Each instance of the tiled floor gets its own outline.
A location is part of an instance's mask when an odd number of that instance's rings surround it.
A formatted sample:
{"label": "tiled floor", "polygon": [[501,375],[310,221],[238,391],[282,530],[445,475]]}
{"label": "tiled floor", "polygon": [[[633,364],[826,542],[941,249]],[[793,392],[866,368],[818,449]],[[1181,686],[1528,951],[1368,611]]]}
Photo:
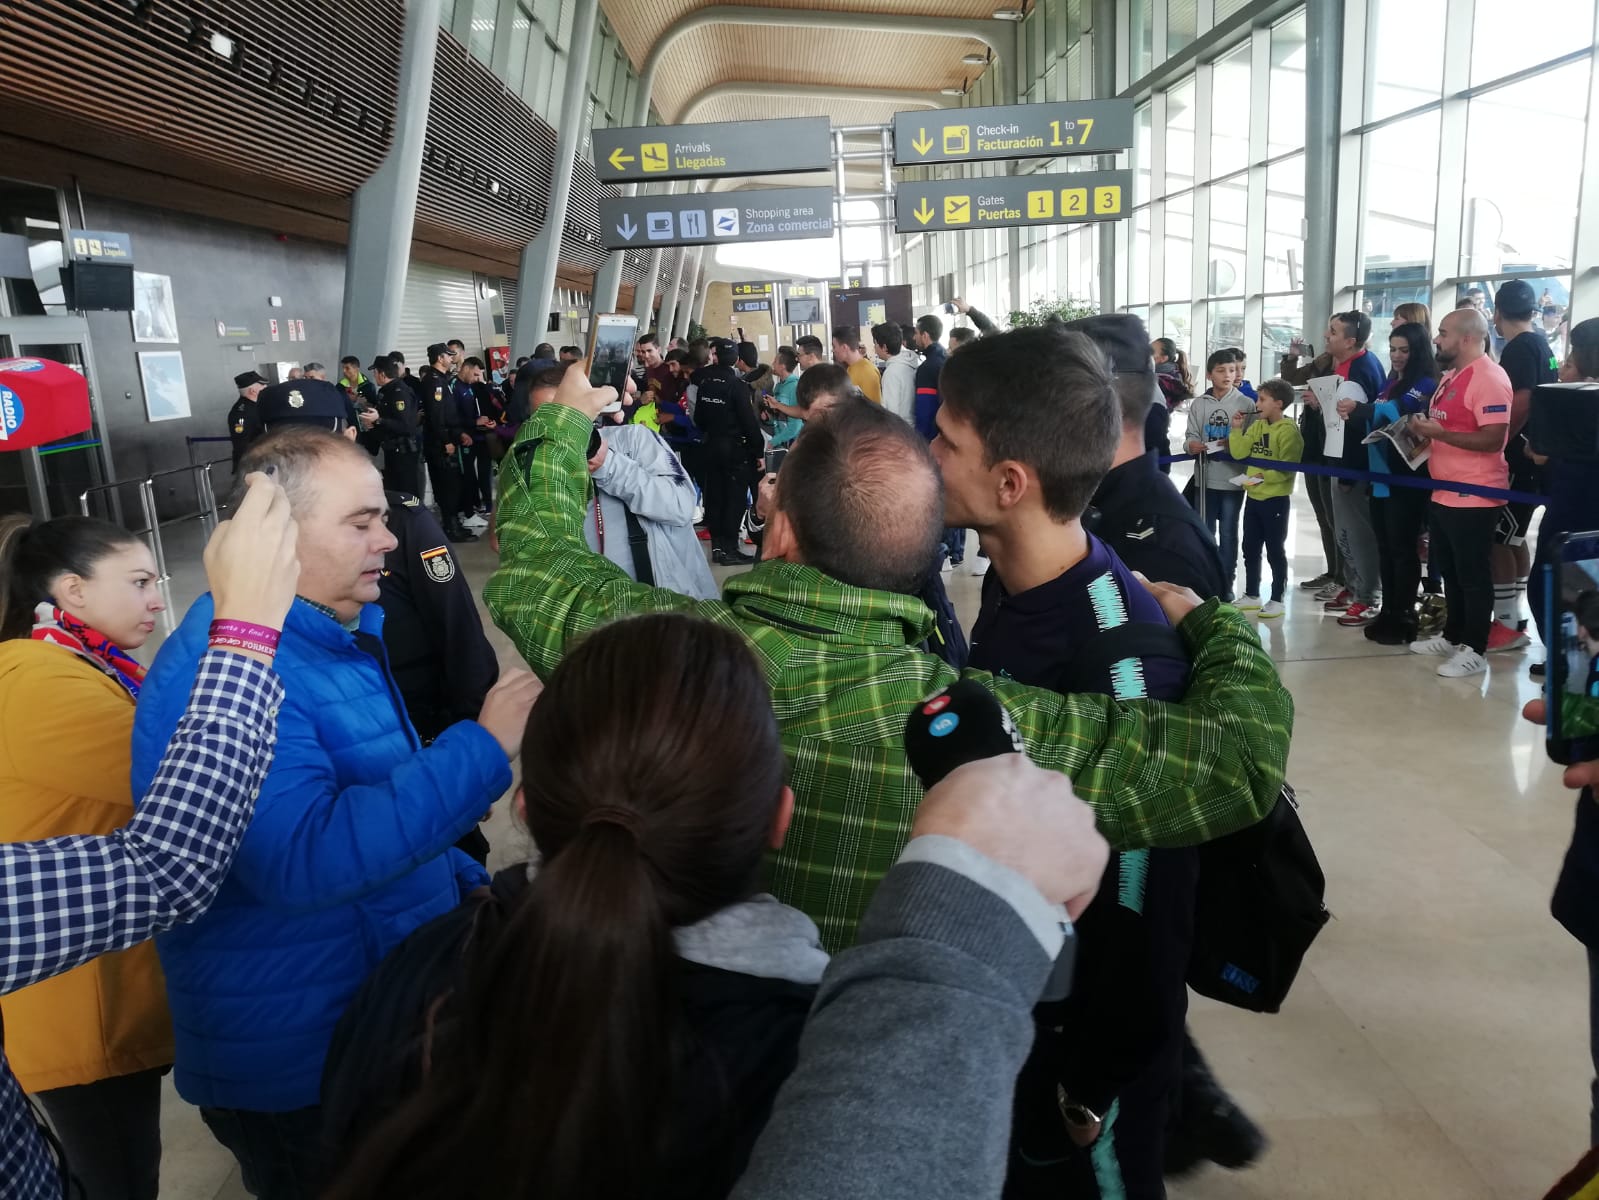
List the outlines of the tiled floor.
{"label": "tiled floor", "polygon": [[[1487,678],[1439,681],[1432,662],[1375,646],[1335,623],[1295,589],[1286,620],[1261,627],[1298,705],[1291,774],[1327,877],[1333,915],[1281,1015],[1259,1017],[1198,1000],[1191,1021],[1219,1075],[1269,1132],[1273,1146],[1259,1166],[1238,1175],[1211,1169],[1172,1189],[1181,1200],[1387,1200],[1522,1200],[1538,1196],[1586,1149],[1589,1065],[1583,952],[1547,915],[1548,896],[1568,838],[1573,800],[1544,756],[1538,732],[1518,720],[1519,705],[1536,692],[1525,671],[1537,651],[1495,656]],[[163,1195],[168,1200],[207,1200],[245,1196],[230,1162],[186,1105],[168,1095]],[[1292,558],[1300,579],[1318,570],[1314,524],[1300,495]],[[169,547],[177,601],[186,604],[198,586],[195,547]],[[950,588],[963,620],[974,616],[980,580],[955,574]],[[481,543],[461,549],[462,565],[476,584],[492,569],[492,553]],[[499,856],[514,857],[520,840],[501,811],[490,829]],[[492,632],[504,663],[516,661],[508,643]]]}

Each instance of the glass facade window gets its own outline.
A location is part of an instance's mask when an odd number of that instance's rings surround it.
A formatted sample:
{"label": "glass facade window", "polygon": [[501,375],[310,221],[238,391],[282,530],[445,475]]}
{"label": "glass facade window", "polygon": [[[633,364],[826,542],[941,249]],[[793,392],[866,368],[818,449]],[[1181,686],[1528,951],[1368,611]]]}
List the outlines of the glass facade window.
{"label": "glass facade window", "polygon": [[468,48],[471,54],[486,64],[491,62],[498,5],[497,0],[473,0]]}
{"label": "glass facade window", "polygon": [[1217,176],[1227,175],[1246,167],[1249,155],[1251,90],[1250,46],[1246,44],[1215,62],[1212,75],[1210,171]]}
{"label": "glass facade window", "polygon": [[1306,130],[1306,28],[1303,9],[1273,27],[1271,32],[1268,133],[1268,157],[1274,157],[1304,147]]}
{"label": "glass facade window", "polygon": [[1166,177],[1165,190],[1167,194],[1189,189],[1193,186],[1195,171],[1195,83],[1191,77],[1167,92],[1167,116],[1165,161]]}
{"label": "glass facade window", "polygon": [[1594,44],[1594,0],[1542,0],[1533,11],[1511,0],[1475,0],[1470,80],[1475,85],[1501,78]]}
{"label": "glass facade window", "polygon": [[1242,349],[1244,345],[1245,324],[1244,319],[1244,302],[1240,300],[1213,300],[1206,305],[1208,328],[1205,350],[1207,355],[1220,349],[1229,348]]}
{"label": "glass facade window", "polygon": [[1166,221],[1163,254],[1164,267],[1162,275],[1164,281],[1162,299],[1188,299],[1192,297],[1194,216],[1194,198],[1192,192],[1167,198],[1165,216]]}
{"label": "glass facade window", "polygon": [[1207,295],[1242,295],[1245,289],[1248,188],[1246,175],[1239,175],[1213,185],[1210,191],[1210,254],[1208,268]]}
{"label": "glass facade window", "polygon": [[1176,343],[1177,347],[1186,353],[1190,353],[1193,345],[1192,334],[1192,306],[1187,303],[1169,303],[1162,306],[1161,315],[1161,328],[1159,332],[1151,331],[1152,336],[1162,336],[1170,338]]}
{"label": "glass facade window", "polygon": [[[1263,302],[1262,334],[1259,358],[1249,365],[1254,374],[1250,377],[1257,383],[1278,373],[1282,356],[1291,352],[1292,343],[1300,334],[1304,319],[1302,295],[1266,296]],[[1319,350],[1319,346],[1312,348],[1312,354]]]}
{"label": "glass facade window", "polygon": [[1134,176],[1134,205],[1147,203],[1151,196],[1151,111],[1148,104],[1138,107],[1135,113],[1133,160]]}
{"label": "glass facade window", "polygon": [[1439,100],[1443,82],[1444,36],[1447,17],[1447,0],[1369,0],[1367,26],[1365,120],[1374,121]]}
{"label": "glass facade window", "polygon": [[1134,212],[1130,260],[1130,275],[1128,283],[1128,299],[1132,304],[1147,303],[1150,293],[1150,262],[1151,216],[1150,210],[1146,208]]}
{"label": "glass facade window", "polygon": [[[1426,285],[1431,278],[1437,198],[1440,116],[1436,110],[1373,130],[1364,139],[1363,178],[1364,199],[1361,235],[1361,287],[1383,290],[1390,284]],[[1380,312],[1391,311],[1391,304],[1417,298],[1407,295],[1401,299],[1384,298]]]}
{"label": "glass facade window", "polygon": [[1264,291],[1269,292],[1297,291],[1303,287],[1302,267],[1304,251],[1304,157],[1299,155],[1271,165],[1267,171],[1267,195],[1265,219]]}
{"label": "glass facade window", "polygon": [[1469,102],[1460,273],[1466,277],[1571,266],[1580,187],[1590,63],[1584,60],[1475,97]]}
{"label": "glass facade window", "polygon": [[1178,54],[1198,38],[1198,0],[1168,0],[1167,5],[1167,34],[1165,59]]}

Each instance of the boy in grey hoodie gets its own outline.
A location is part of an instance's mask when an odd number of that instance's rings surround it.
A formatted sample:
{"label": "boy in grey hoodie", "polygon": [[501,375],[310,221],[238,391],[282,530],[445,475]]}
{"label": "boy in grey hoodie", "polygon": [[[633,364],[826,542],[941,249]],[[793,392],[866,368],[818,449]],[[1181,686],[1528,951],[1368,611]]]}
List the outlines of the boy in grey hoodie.
{"label": "boy in grey hoodie", "polygon": [[1205,487],[1204,518],[1220,548],[1225,586],[1223,601],[1233,600],[1233,582],[1237,565],[1240,517],[1244,498],[1243,490],[1230,480],[1242,471],[1226,450],[1233,417],[1236,413],[1254,414],[1255,404],[1235,387],[1241,370],[1230,349],[1214,351],[1207,360],[1207,374],[1211,386],[1190,401],[1185,447],[1189,454],[1199,454],[1207,443],[1222,442],[1220,449],[1210,451],[1205,461],[1196,465],[1196,487]]}
{"label": "boy in grey hoodie", "polygon": [[881,390],[883,407],[910,423],[914,420],[915,375],[920,359],[915,351],[904,345],[899,327],[891,323],[873,325],[871,330],[876,356],[886,363],[882,377]]}

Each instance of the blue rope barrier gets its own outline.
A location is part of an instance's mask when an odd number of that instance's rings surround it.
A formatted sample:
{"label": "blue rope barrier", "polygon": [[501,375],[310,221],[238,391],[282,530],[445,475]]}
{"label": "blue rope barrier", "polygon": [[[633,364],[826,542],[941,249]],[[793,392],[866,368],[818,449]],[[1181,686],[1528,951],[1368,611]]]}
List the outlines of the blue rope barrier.
{"label": "blue rope barrier", "polygon": [[[1353,481],[1370,482],[1429,491],[1449,491],[1454,493],[1541,506],[1547,504],[1547,498],[1536,494],[1453,481],[1406,475],[1399,475],[1324,465],[1250,458],[1230,459],[1215,460],[1247,466],[1312,475],[1318,475]],[[1198,456],[1190,454],[1159,457],[1161,463],[1195,461]]]}

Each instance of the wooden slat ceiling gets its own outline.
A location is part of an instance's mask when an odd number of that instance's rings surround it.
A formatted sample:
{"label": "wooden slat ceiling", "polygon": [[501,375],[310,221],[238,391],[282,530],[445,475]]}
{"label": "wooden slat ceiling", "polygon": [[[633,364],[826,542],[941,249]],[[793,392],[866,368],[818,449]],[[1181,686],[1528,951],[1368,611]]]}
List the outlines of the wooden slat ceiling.
{"label": "wooden slat ceiling", "polygon": [[[981,69],[961,64],[962,55],[986,49],[979,41],[961,38],[883,35],[807,27],[807,15],[821,11],[902,15],[909,30],[917,18],[986,19],[1001,5],[995,0],[753,0],[753,6],[796,13],[792,29],[727,24],[690,32],[667,52],[655,81],[655,105],[665,121],[672,123],[686,100],[715,83],[737,80],[780,80],[808,84],[932,90],[960,84]],[[604,12],[637,70],[661,35],[683,15],[732,0],[601,0]],[[696,121],[731,119],[720,100],[693,116]],[[807,115],[816,110],[791,101],[789,107],[770,116]]]}
{"label": "wooden slat ceiling", "polygon": [[837,125],[882,124],[891,121],[894,112],[908,109],[903,102],[862,100],[852,97],[845,99],[785,96],[774,90],[771,94],[741,94],[718,97],[700,106],[694,117],[694,122],[740,121],[799,116],[827,116]]}

